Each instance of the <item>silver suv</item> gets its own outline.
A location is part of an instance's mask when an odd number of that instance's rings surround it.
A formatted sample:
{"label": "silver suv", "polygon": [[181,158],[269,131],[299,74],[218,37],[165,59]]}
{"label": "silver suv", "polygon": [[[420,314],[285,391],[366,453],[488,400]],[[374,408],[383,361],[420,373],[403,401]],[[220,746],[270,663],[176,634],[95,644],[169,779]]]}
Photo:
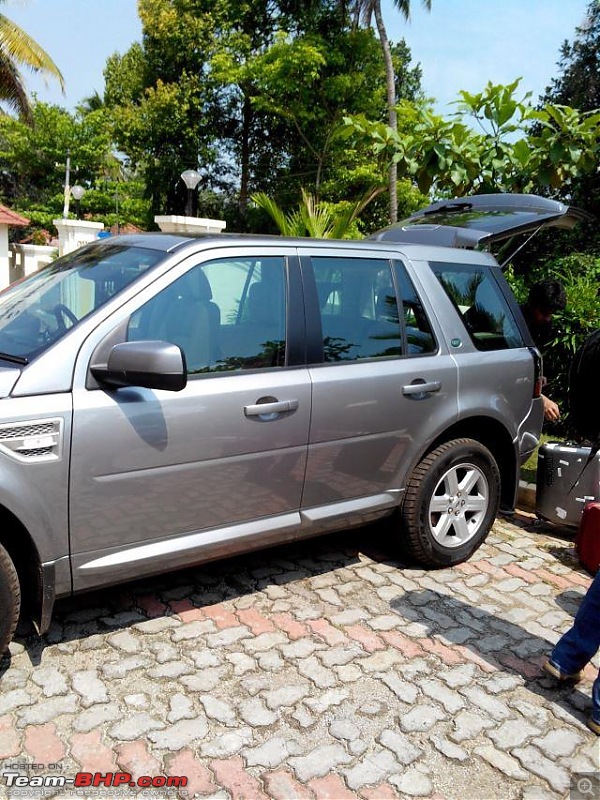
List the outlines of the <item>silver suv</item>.
{"label": "silver suv", "polygon": [[114,237],[86,246],[4,291],[0,299],[0,652],[7,648],[23,604],[42,633],[48,628],[55,598],[390,516],[390,538],[403,541],[414,559],[427,566],[446,566],[466,560],[486,538],[500,504],[514,505],[519,465],[535,448],[541,427],[540,362],[518,308],[495,259],[488,253],[448,246],[450,235],[462,248],[493,240],[489,230],[474,232],[475,218],[490,219],[500,237],[532,225],[572,223],[572,209],[542,200],[531,213],[514,205],[504,214],[475,199],[439,206],[361,242],[219,235],[197,238],[159,234]]}

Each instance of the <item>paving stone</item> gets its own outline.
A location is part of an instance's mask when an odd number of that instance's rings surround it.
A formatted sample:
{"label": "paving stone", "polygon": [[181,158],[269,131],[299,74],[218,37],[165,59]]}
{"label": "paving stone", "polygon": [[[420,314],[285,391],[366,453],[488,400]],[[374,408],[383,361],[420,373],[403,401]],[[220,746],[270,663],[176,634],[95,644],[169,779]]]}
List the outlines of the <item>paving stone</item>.
{"label": "paving stone", "polygon": [[411,739],[397,730],[385,729],[378,738],[378,742],[393,753],[397,762],[406,766],[412,763],[420,757],[423,753],[423,749],[413,743]]}
{"label": "paving stone", "polygon": [[317,714],[323,714],[331,708],[339,705],[349,696],[349,692],[344,688],[335,688],[326,691],[316,697],[308,697],[303,701],[311,710]]}
{"label": "paving stone", "polygon": [[530,772],[544,779],[556,792],[565,793],[570,786],[570,773],[565,769],[546,757],[536,748],[530,745],[524,748],[513,748],[512,755],[518,758],[524,768]]}
{"label": "paving stone", "polygon": [[436,749],[446,757],[458,761],[465,761],[470,758],[469,753],[464,749],[442,736],[436,735],[432,735],[430,740]]}
{"label": "paving stone", "polygon": [[385,674],[380,676],[381,681],[403,702],[412,705],[416,700],[418,696],[418,688],[413,684],[399,678],[393,674]]}
{"label": "paving stone", "polygon": [[286,644],[288,640],[284,633],[277,632],[264,633],[254,637],[245,639],[243,645],[246,652],[255,655],[258,653],[269,651],[278,646]]}
{"label": "paving stone", "polygon": [[396,786],[401,793],[406,795],[419,797],[431,795],[433,788],[431,781],[428,776],[416,769],[410,769],[399,776],[393,776],[388,780],[392,785]]}
{"label": "paving stone", "polygon": [[145,712],[140,712],[120,722],[111,728],[110,735],[115,739],[125,741],[132,741],[144,737],[151,731],[161,729],[165,727],[165,723]]}
{"label": "paving stone", "polygon": [[146,709],[150,707],[150,699],[148,695],[144,693],[133,693],[135,694],[125,695],[123,699],[125,704],[130,708],[142,709]]}
{"label": "paving stone", "polygon": [[253,733],[250,728],[242,726],[238,726],[235,731],[229,731],[208,741],[205,740],[199,745],[201,754],[206,757],[217,758],[227,758],[237,754],[247,745],[251,744],[253,740]]}
{"label": "paving stone", "polygon": [[42,688],[43,696],[49,697],[68,694],[68,685],[65,677],[57,668],[47,667],[38,670],[33,676],[33,681]]}
{"label": "paving stone", "polygon": [[315,725],[317,721],[317,717],[313,714],[304,706],[301,705],[293,712],[292,717],[302,729],[308,729]]}
{"label": "paving stone", "polygon": [[360,661],[360,667],[366,674],[377,672],[386,672],[394,668],[398,664],[404,662],[404,657],[397,651],[392,648],[376,652],[369,656],[363,657]]}
{"label": "paving stone", "polygon": [[370,750],[363,755],[356,764],[349,768],[341,770],[350,789],[357,791],[363,786],[376,784],[386,781],[393,775],[401,771],[401,767],[390,749],[381,748],[377,750]]}
{"label": "paving stone", "polygon": [[63,714],[73,714],[77,712],[77,697],[73,694],[65,696],[53,697],[47,700],[38,702],[35,706],[25,709],[21,709],[17,712],[18,720],[18,727],[23,727],[29,725],[37,725],[56,720],[57,717]]}
{"label": "paving stone", "polygon": [[111,680],[123,678],[133,671],[147,668],[151,663],[150,657],[143,655],[135,655],[120,660],[106,663],[101,666],[100,670],[106,679]]}
{"label": "paving stone", "polygon": [[295,772],[299,780],[305,782],[311,779],[327,775],[330,771],[334,771],[341,766],[347,764],[353,760],[341,745],[337,744],[331,745],[324,745],[317,747],[305,756],[292,757],[288,759],[288,763]]}
{"label": "paving stone", "polygon": [[236,712],[232,705],[209,694],[201,694],[199,699],[203,706],[207,717],[229,726],[234,725],[236,721]]}
{"label": "paving stone", "polygon": [[461,711],[453,719],[454,730],[450,734],[450,738],[456,742],[462,742],[476,738],[487,728],[493,727],[494,722],[473,711]]}
{"label": "paving stone", "polygon": [[470,703],[485,712],[494,719],[498,720],[502,720],[511,716],[511,710],[507,705],[476,686],[461,688],[459,691]]}
{"label": "paving stone", "polygon": [[285,659],[292,661],[299,659],[303,659],[312,656],[315,652],[328,649],[323,643],[314,641],[308,638],[304,638],[287,645],[281,647],[280,651]]}
{"label": "paving stone", "polygon": [[250,671],[257,669],[257,661],[244,653],[228,653],[226,656],[226,660],[230,662],[233,666],[234,674],[237,676],[241,676]]}
{"label": "paving stone", "polygon": [[267,708],[259,698],[253,698],[253,699],[242,703],[239,707],[239,714],[246,723],[252,727],[263,727],[273,725],[278,719],[277,715]]}
{"label": "paving stone", "polygon": [[107,639],[108,643],[116,649],[129,654],[134,654],[140,652],[141,648],[141,644],[138,638],[128,631],[120,631],[120,632],[110,636]]}
{"label": "paving stone", "polygon": [[107,722],[112,722],[121,718],[122,714],[118,707],[113,704],[103,704],[101,705],[94,705],[87,709],[77,714],[73,722],[73,730],[80,732],[88,732],[99,729]]}
{"label": "paving stone", "polygon": [[490,745],[476,747],[474,753],[486,761],[509,778],[522,781],[527,780],[530,776],[526,770],[522,769],[517,760],[507,753]]}
{"label": "paving stone", "polygon": [[191,675],[185,675],[179,678],[179,683],[190,691],[199,692],[209,692],[220,684],[225,674],[224,668],[217,668],[215,669],[209,669],[197,672]]}
{"label": "paving stone", "polygon": [[475,680],[476,667],[472,664],[463,664],[441,672],[440,671],[439,677],[452,688],[455,689],[461,686],[466,686],[472,684]]}
{"label": "paving stone", "polygon": [[[333,614],[331,618],[331,623],[335,626],[342,627],[348,625],[353,625],[358,623],[367,618],[367,614],[363,609],[357,608],[348,608],[342,612]],[[360,587],[359,583],[355,584]]]}
{"label": "paving stone", "polygon": [[15,689],[3,695],[0,695],[0,715],[2,715],[24,706],[33,705],[36,701],[34,697],[28,692],[23,689]]}
{"label": "paving stone", "polygon": [[290,685],[276,689],[270,690],[264,693],[263,697],[268,708],[272,710],[276,710],[283,707],[293,707],[302,699],[306,697],[310,692],[311,688],[309,684],[299,684],[295,685]]}
{"label": "paving stone", "polygon": [[169,701],[170,710],[167,716],[167,721],[170,723],[174,723],[182,719],[192,719],[195,715],[193,703],[187,696],[181,693],[178,693],[170,696]]}
{"label": "paving stone", "polygon": [[446,719],[447,715],[438,707],[424,703],[423,702],[406,713],[399,716],[399,722],[400,726],[404,732],[428,731],[438,722]]}
{"label": "paving stone", "polygon": [[351,742],[357,739],[361,732],[359,726],[350,720],[346,719],[336,719],[330,724],[329,729],[330,734],[335,738]]}
{"label": "paving stone", "polygon": [[284,737],[276,737],[268,740],[259,746],[251,749],[244,749],[243,754],[244,759],[249,766],[259,766],[272,769],[278,766],[288,758],[290,754],[289,749],[289,743]]}
{"label": "paving stone", "polygon": [[465,707],[465,702],[457,693],[452,691],[445,686],[441,681],[429,679],[423,679],[418,682],[423,694],[440,703],[447,712],[454,713]]}
{"label": "paving stone", "polygon": [[134,625],[135,630],[142,634],[149,635],[158,634],[170,629],[171,629],[181,626],[181,622],[171,617],[159,617],[159,618],[148,620]]}
{"label": "paving stone", "polygon": [[95,670],[86,670],[75,672],[72,677],[72,683],[74,690],[81,695],[81,704],[85,709],[95,704],[108,702],[109,698],[107,688],[104,682],[99,679]]}
{"label": "paving stone", "polygon": [[576,731],[562,728],[562,729],[549,731],[545,736],[533,739],[531,743],[540,749],[544,755],[549,758],[568,757],[572,756],[575,751],[583,742],[583,737],[579,735]]}
{"label": "paving stone", "polygon": [[497,728],[488,732],[488,736],[499,748],[507,750],[513,747],[523,745],[530,737],[540,734],[540,730],[523,718],[507,720]]}
{"label": "paving stone", "polygon": [[155,679],[177,679],[184,675],[188,675],[195,672],[195,668],[187,662],[182,661],[166,662],[160,666],[150,669],[147,673],[150,678]]}
{"label": "paving stone", "polygon": [[174,751],[178,751],[197,740],[202,740],[206,735],[208,731],[208,726],[204,717],[195,717],[197,718],[181,720],[170,726],[165,730],[159,730],[153,729],[148,733],[148,737],[158,748]]}
{"label": "paving stone", "polygon": [[357,646],[337,646],[320,651],[318,655],[319,660],[327,667],[340,666],[344,666],[353,662],[365,656],[364,651]]}
{"label": "paving stone", "polygon": [[322,666],[315,656],[303,659],[300,659],[297,663],[298,672],[303,676],[311,680],[317,687],[322,689],[332,687],[336,685],[336,677],[333,671]]}

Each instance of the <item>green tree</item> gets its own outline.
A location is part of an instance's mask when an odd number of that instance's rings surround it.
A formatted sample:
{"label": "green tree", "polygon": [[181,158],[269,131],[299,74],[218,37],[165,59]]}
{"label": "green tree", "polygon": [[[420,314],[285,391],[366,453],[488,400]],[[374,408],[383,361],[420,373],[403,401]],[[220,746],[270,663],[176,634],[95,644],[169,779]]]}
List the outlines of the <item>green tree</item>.
{"label": "green tree", "polygon": [[[583,24],[576,28],[573,42],[565,41],[562,46],[558,63],[559,74],[547,89],[542,101],[546,103],[570,106],[580,113],[593,112],[600,109],[600,3],[596,0],[590,1]],[[570,185],[571,202],[589,211],[597,218],[600,213],[600,173],[595,169],[574,178]],[[590,223],[574,231],[572,235],[565,237],[565,248],[572,249],[576,247],[600,252],[600,237],[597,224]]]}
{"label": "green tree", "polygon": [[[335,134],[343,114],[371,111],[385,113],[384,77],[377,42],[371,31],[353,28],[350,18],[344,23],[329,0],[315,0],[309,4],[287,0],[250,0],[242,5],[226,0],[139,0],[144,39],[123,56],[115,56],[107,63],[105,102],[111,116],[118,146],[146,176],[154,213],[182,209],[186,198],[179,176],[183,169],[196,166],[202,174],[198,195],[203,215],[207,213],[207,201],[236,228],[251,229],[257,222],[247,200],[253,192],[264,191],[284,205],[292,204],[304,185],[321,198],[336,202],[352,187],[352,196],[360,196],[381,177],[364,174],[364,152],[344,146]],[[393,50],[404,93],[419,91],[420,71],[409,69],[410,55],[405,47]]]}
{"label": "green tree", "polygon": [[[71,160],[71,182],[81,184],[86,190],[81,206],[84,215],[89,214],[108,225],[114,224],[118,215],[123,222],[130,221],[143,226],[147,225],[147,209],[141,200],[143,188],[137,176],[124,169],[113,151],[111,127],[103,109],[85,113],[78,111],[74,115],[57,106],[37,102],[32,105],[33,126],[10,116],[0,116],[0,200],[21,211],[32,220],[32,228],[51,229],[53,219],[62,215],[64,196],[65,161],[68,150]],[[117,202],[121,206],[117,215]]]}
{"label": "green tree", "polygon": [[[35,73],[40,72],[56,78],[64,90],[64,81],[59,69],[44,49],[21,28],[0,12],[0,101],[25,120],[32,122],[32,110],[21,71],[23,67]],[[7,0],[0,0],[1,5]]]}
{"label": "green tree", "polygon": [[574,180],[593,171],[597,163],[600,146],[600,112],[580,112],[569,107],[548,104],[537,110],[528,102],[529,94],[519,100],[514,96],[519,84],[518,80],[507,86],[488,84],[480,94],[460,93],[457,114],[448,119],[436,114],[427,106],[412,108],[412,125],[398,132],[379,122],[362,117],[347,119],[343,135],[370,141],[375,158],[397,162],[401,174],[416,181],[421,191],[439,196],[461,196],[472,193],[503,191],[547,193],[570,188]]}

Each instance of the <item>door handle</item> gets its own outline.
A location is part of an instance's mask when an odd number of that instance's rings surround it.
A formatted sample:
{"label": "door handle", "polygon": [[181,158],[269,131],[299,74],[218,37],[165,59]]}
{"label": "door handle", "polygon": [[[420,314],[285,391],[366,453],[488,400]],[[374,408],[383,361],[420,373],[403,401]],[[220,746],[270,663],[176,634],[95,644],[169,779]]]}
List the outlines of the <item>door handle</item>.
{"label": "door handle", "polygon": [[441,389],[441,381],[433,381],[425,382],[427,381],[416,382],[416,381],[408,385],[402,387],[403,395],[408,396],[423,395],[440,391]]}
{"label": "door handle", "polygon": [[274,416],[281,413],[294,411],[298,408],[299,404],[298,400],[292,399],[293,400],[275,401],[273,402],[259,403],[252,405],[244,406],[244,412],[245,416]]}

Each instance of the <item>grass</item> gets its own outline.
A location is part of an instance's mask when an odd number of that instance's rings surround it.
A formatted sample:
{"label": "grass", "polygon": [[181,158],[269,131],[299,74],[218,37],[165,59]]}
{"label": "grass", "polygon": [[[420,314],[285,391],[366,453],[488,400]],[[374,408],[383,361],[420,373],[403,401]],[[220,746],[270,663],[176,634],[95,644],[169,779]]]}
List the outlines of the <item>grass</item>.
{"label": "grass", "polygon": [[536,484],[537,460],[539,447],[547,441],[556,441],[557,437],[546,434],[542,434],[538,445],[530,457],[521,468],[520,475],[520,479],[530,484]]}

